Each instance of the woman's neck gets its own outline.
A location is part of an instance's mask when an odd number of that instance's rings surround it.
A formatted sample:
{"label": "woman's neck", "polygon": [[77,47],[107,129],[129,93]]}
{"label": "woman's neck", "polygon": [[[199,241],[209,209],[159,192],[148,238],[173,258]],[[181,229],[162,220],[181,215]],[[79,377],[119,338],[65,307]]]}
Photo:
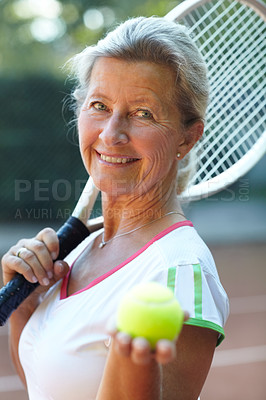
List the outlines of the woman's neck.
{"label": "woman's neck", "polygon": [[104,220],[104,227],[105,231],[104,236],[105,240],[107,241],[116,235],[127,232],[140,226],[159,219],[170,212],[175,211],[181,213],[182,212],[176,193],[175,185],[172,185],[172,187],[165,190],[162,188],[152,188],[150,191],[140,195],[133,194],[132,196],[128,195],[120,196],[116,197],[107,195],[106,193],[102,193],[102,205]]}

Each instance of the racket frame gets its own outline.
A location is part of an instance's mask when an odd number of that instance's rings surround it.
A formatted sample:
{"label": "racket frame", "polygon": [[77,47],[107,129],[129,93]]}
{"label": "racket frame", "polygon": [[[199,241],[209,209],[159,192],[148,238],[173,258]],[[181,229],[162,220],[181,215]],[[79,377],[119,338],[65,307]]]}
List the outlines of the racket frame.
{"label": "racket frame", "polygon": [[[171,21],[175,21],[175,20],[184,18],[187,15],[196,9],[200,6],[210,2],[210,0],[185,0],[170,11],[164,16],[164,18]],[[251,8],[257,13],[265,20],[266,20],[266,16],[265,12],[266,8],[264,4],[261,1],[257,0],[236,0],[236,1],[245,5],[246,5]]]}

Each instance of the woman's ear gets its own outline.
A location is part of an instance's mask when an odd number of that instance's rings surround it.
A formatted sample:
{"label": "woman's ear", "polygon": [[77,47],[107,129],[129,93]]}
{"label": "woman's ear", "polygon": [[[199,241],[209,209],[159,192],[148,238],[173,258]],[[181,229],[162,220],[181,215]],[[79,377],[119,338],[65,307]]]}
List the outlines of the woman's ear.
{"label": "woman's ear", "polygon": [[188,127],[184,129],[184,138],[183,143],[179,144],[176,154],[177,152],[177,159],[180,160],[185,157],[185,156],[194,146],[202,136],[204,129],[204,123],[202,120],[198,120]]}

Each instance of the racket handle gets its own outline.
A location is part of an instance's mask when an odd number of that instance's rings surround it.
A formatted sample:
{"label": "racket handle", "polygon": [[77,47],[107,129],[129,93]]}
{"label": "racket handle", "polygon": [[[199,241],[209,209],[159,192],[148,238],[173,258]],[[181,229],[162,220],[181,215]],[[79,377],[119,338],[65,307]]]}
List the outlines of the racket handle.
{"label": "racket handle", "polygon": [[[39,283],[32,283],[26,280],[23,275],[18,274],[0,290],[0,326],[4,325],[12,313],[39,285]],[[57,233],[59,240],[59,249],[60,247],[59,255],[57,259],[60,260],[64,259],[73,249],[87,237],[91,233],[88,229],[78,218],[71,216],[59,230]]]}

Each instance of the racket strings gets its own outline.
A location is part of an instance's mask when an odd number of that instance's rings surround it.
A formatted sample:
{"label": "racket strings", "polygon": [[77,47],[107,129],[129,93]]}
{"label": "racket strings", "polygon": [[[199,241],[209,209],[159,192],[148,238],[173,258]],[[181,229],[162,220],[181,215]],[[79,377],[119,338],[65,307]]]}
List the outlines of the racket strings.
{"label": "racket strings", "polygon": [[[264,108],[264,103],[258,103],[258,97],[261,92],[263,89],[263,85],[259,85],[252,91],[252,95],[247,94],[249,93],[239,91],[239,92],[235,94],[235,98],[227,98],[223,103],[222,101],[221,107],[224,107],[223,112],[223,116],[229,115],[229,118],[222,120],[221,121],[219,113],[215,114],[217,110],[216,109],[211,113],[212,119],[210,120],[210,124],[209,129],[212,129],[212,137],[214,138],[211,143],[208,144],[210,138],[206,134],[203,144],[205,145],[205,149],[202,153],[202,157],[208,152],[208,148],[214,145],[220,146],[224,139],[224,126],[227,132],[229,129],[229,136],[232,138],[239,135],[239,129],[232,130],[236,124],[240,128],[244,129],[244,125],[248,123],[251,118],[256,119],[256,114]],[[234,120],[230,120],[231,111],[235,108],[234,116]],[[244,112],[248,106],[248,120]],[[238,106],[238,109],[236,109],[235,104],[239,99],[240,103]],[[249,132],[251,126],[250,124],[248,128]],[[240,122],[243,125],[239,126]],[[256,134],[255,130],[253,134]]]}
{"label": "racket strings", "polygon": [[[230,116],[233,109],[236,109],[235,116],[238,112],[240,118],[243,117],[243,112],[247,106],[247,101],[249,101],[249,111],[257,105],[259,96],[264,87],[263,83],[256,85],[255,84],[260,76],[262,77],[263,73],[259,70],[259,66],[257,66],[251,71],[253,75],[255,73],[259,74],[256,77],[254,76],[252,81],[249,80],[249,75],[247,74],[243,77],[242,82],[237,82],[225,80],[225,83],[234,85],[234,91],[228,93],[225,91],[221,91],[219,94],[219,98],[223,99],[218,105],[216,101],[208,110],[208,118],[210,126],[212,129],[212,135],[216,134],[219,130],[224,123],[224,121],[220,121],[220,125],[216,125],[219,118],[219,114],[217,114],[217,110],[219,111],[222,106],[223,108],[223,113]],[[251,95],[249,93],[253,86],[254,88]],[[242,90],[243,83],[245,86],[245,91]],[[208,138],[204,139],[207,143]]]}
{"label": "racket strings", "polygon": [[[211,147],[216,146],[222,147],[227,146],[228,140],[225,141],[224,131],[228,132],[228,136],[233,140],[237,137],[243,142],[243,138],[241,134],[246,125],[246,129],[249,133],[253,131],[257,139],[255,121],[259,123],[257,115],[259,111],[263,111],[264,105],[263,101],[258,104],[258,97],[263,89],[263,85],[259,85],[253,90],[251,95],[245,92],[240,91],[235,94],[235,98],[226,99],[227,103],[221,104],[224,106],[223,113],[223,117],[229,116],[229,118],[220,119],[220,115],[215,116],[212,112],[212,118],[209,129],[211,128],[214,139],[210,143],[207,134],[204,140],[205,142],[205,149],[202,153],[202,156],[205,156]],[[232,120],[230,116],[233,108],[234,110],[234,119]],[[235,103],[239,100],[238,108],[236,108]]]}
{"label": "racket strings", "polygon": [[[215,82],[211,77],[212,89],[214,91],[218,89],[222,82],[223,78],[229,80],[233,73],[235,77],[237,77],[237,73],[243,69],[252,70],[252,66],[253,64],[252,59],[256,59],[257,52],[261,49],[257,48],[258,46],[263,49],[263,43],[261,43],[261,39],[257,38],[253,44],[257,46],[252,51],[252,48],[249,48],[250,43],[249,40],[250,35],[247,31],[246,34],[237,37],[235,33],[231,35],[232,39],[226,43],[227,48],[225,53],[225,45],[222,46],[222,51],[216,54],[214,53],[213,61],[212,61],[216,69],[223,71],[224,67],[226,67],[226,73],[219,75]],[[236,63],[230,58],[230,54],[234,54],[234,56],[239,61]],[[206,58],[210,58],[210,54],[206,54]],[[254,25],[254,30],[258,26]],[[234,41],[236,43],[230,43]]]}
{"label": "racket strings", "polygon": [[252,9],[235,1],[212,1],[198,8],[183,19],[183,23],[188,26],[206,61],[209,72],[209,77],[211,89],[210,102],[207,112],[207,117],[204,137],[199,143],[197,147],[199,151],[199,164],[198,169],[191,182],[195,183],[205,181],[225,171],[240,160],[252,147],[263,133],[265,128],[261,120],[265,112],[265,98],[264,94],[265,82],[265,65],[263,61],[265,53],[265,23]]}
{"label": "racket strings", "polygon": [[[195,36],[195,40],[198,40],[203,42],[203,38],[212,37],[214,31],[211,29],[223,15],[221,11],[221,7],[223,6],[223,1],[219,0],[219,1],[207,3],[196,9],[185,17],[184,21],[188,27],[193,27],[193,32]],[[228,12],[231,8],[231,5],[229,5]]]}
{"label": "racket strings", "polygon": [[[246,118],[241,115],[241,116],[230,123],[227,122],[223,123],[224,128],[223,129],[230,132],[226,136],[222,134],[219,139],[216,138],[208,147],[204,149],[204,158],[201,154],[201,158],[199,168],[196,174],[196,179],[200,179],[201,181],[205,181],[222,172],[232,165],[229,156],[234,157],[235,162],[241,158],[241,151],[239,154],[237,150],[245,149],[245,153],[252,147],[259,137],[258,131],[256,135],[256,130],[261,126],[261,120],[258,120],[256,124],[253,123],[254,118],[259,110],[255,109]],[[246,133],[242,132],[245,127]],[[251,130],[255,133],[255,134],[251,134]],[[262,103],[261,108],[264,107]]]}
{"label": "racket strings", "polygon": [[[244,68],[242,63],[246,60],[245,64],[247,64],[246,56],[248,55],[248,60],[252,57],[257,54],[257,49],[255,48],[247,54],[245,53],[248,49],[250,32],[246,31],[244,26],[241,30],[241,26],[240,26],[236,36],[235,26],[232,31],[228,31],[228,37],[226,36],[223,38],[217,38],[216,46],[218,48],[212,52],[209,48],[207,53],[204,48],[205,57],[209,60],[212,56],[212,65],[215,65],[216,69],[221,69],[222,72],[224,65],[227,69],[227,72],[226,76],[230,77],[230,73],[236,72]],[[222,74],[217,80],[212,79],[212,89],[214,92],[221,83],[224,76]],[[230,58],[230,54],[234,54],[234,57],[239,57],[238,63],[234,63]],[[252,26],[255,32],[259,27],[258,20],[256,25],[255,22]],[[254,42],[262,46],[260,38],[256,38],[258,39]],[[221,41],[226,41],[226,50],[224,43],[221,47]],[[243,49],[245,50],[243,53]]]}
{"label": "racket strings", "polygon": [[[215,37],[224,37],[228,31],[228,25],[231,25],[231,20],[224,18],[234,9],[234,5],[232,4],[226,9],[223,3],[218,1],[216,5],[210,9],[203,6],[204,11],[205,15],[203,19],[201,16],[201,24],[200,22],[201,29],[195,38],[202,42],[200,49],[208,48],[212,50],[213,44],[217,43],[214,49],[219,46],[219,42],[216,43]],[[235,10],[233,15],[234,21],[238,18],[241,10]],[[197,12],[197,18],[200,18],[200,14],[201,13]],[[195,28],[193,26],[193,31]],[[207,37],[205,36],[207,32]]]}
{"label": "racket strings", "polygon": [[[247,146],[246,139],[250,137],[248,130],[245,135],[242,136],[240,140],[233,140],[236,138],[229,138],[227,141],[228,146],[221,151],[211,155],[212,162],[211,165],[220,173],[224,172],[226,170],[230,167],[237,161],[242,157],[237,156],[237,155],[242,146],[246,146],[246,152],[241,154],[243,155],[247,152]],[[213,171],[211,170],[205,174],[204,180],[209,179],[213,176]],[[254,140],[253,144],[256,142]],[[210,164],[208,161],[207,164]],[[204,168],[206,168],[206,164]]]}

